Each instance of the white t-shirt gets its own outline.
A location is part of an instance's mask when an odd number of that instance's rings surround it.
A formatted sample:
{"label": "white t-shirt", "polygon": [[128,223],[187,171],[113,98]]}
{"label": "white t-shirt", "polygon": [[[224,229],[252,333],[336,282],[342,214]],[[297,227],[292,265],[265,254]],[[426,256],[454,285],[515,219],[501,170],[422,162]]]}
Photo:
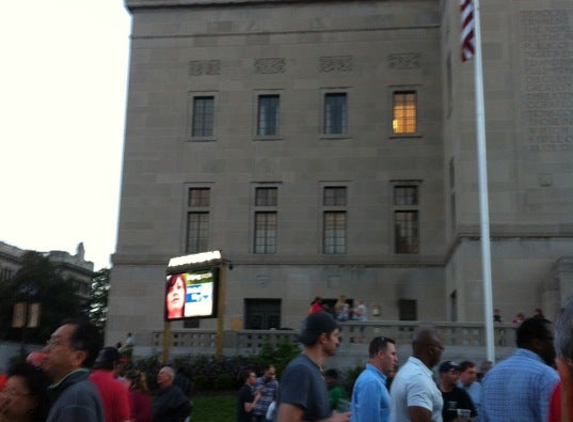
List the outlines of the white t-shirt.
{"label": "white t-shirt", "polygon": [[408,407],[414,406],[428,409],[431,413],[431,420],[437,422],[442,422],[442,413],[443,401],[442,396],[437,386],[432,377],[432,371],[428,368],[418,359],[414,357],[410,357],[404,366],[399,370],[392,383],[391,390],[390,422],[410,422]]}

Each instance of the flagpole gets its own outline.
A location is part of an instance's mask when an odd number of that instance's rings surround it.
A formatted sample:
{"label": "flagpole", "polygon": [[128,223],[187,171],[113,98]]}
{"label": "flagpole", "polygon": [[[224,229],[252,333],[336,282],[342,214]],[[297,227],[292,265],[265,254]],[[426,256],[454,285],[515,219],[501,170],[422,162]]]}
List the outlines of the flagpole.
{"label": "flagpole", "polygon": [[473,0],[474,4],[475,44],[474,69],[475,79],[475,97],[478,167],[480,214],[483,285],[487,359],[495,363],[493,315],[490,241],[488,189],[486,145],[485,120],[483,85],[481,38],[481,29],[479,0]]}

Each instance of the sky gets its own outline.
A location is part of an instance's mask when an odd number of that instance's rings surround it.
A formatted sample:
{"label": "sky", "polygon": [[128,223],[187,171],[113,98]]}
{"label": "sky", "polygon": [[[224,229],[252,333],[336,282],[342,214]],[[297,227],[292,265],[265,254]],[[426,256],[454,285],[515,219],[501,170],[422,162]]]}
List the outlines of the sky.
{"label": "sky", "polygon": [[131,19],[121,0],[19,0],[3,2],[0,18],[0,47],[2,64],[0,75],[0,241],[20,248],[40,251],[61,250],[75,254],[78,243],[83,241],[86,260],[93,261],[95,270],[111,266],[110,256],[115,250],[116,242],[125,116],[130,27]]}

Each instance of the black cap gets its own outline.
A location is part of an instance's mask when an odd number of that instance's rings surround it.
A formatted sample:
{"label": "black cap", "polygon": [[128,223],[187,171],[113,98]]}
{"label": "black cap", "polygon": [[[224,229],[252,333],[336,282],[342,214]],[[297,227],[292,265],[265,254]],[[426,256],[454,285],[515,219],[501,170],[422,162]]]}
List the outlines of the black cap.
{"label": "black cap", "polygon": [[314,344],[319,336],[323,333],[330,333],[335,330],[338,326],[332,315],[326,312],[315,312],[317,313],[310,314],[303,322],[301,333],[298,338],[298,341],[304,345],[310,345]]}
{"label": "black cap", "polygon": [[120,360],[121,356],[117,348],[113,347],[105,347],[100,350],[95,362],[97,364],[101,363],[105,363],[116,362]]}
{"label": "black cap", "polygon": [[458,364],[456,362],[452,361],[444,361],[439,367],[439,372],[442,373],[448,372],[452,370],[458,371],[460,368]]}

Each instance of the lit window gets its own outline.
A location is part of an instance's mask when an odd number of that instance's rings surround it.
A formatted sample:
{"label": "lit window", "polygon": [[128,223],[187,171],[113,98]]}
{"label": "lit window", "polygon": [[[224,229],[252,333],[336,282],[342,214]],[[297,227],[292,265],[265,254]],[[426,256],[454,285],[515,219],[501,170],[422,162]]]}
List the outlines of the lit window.
{"label": "lit window", "polygon": [[398,134],[412,134],[417,132],[417,118],[416,91],[398,91],[393,94],[393,120],[392,124],[393,128],[393,133]]}

